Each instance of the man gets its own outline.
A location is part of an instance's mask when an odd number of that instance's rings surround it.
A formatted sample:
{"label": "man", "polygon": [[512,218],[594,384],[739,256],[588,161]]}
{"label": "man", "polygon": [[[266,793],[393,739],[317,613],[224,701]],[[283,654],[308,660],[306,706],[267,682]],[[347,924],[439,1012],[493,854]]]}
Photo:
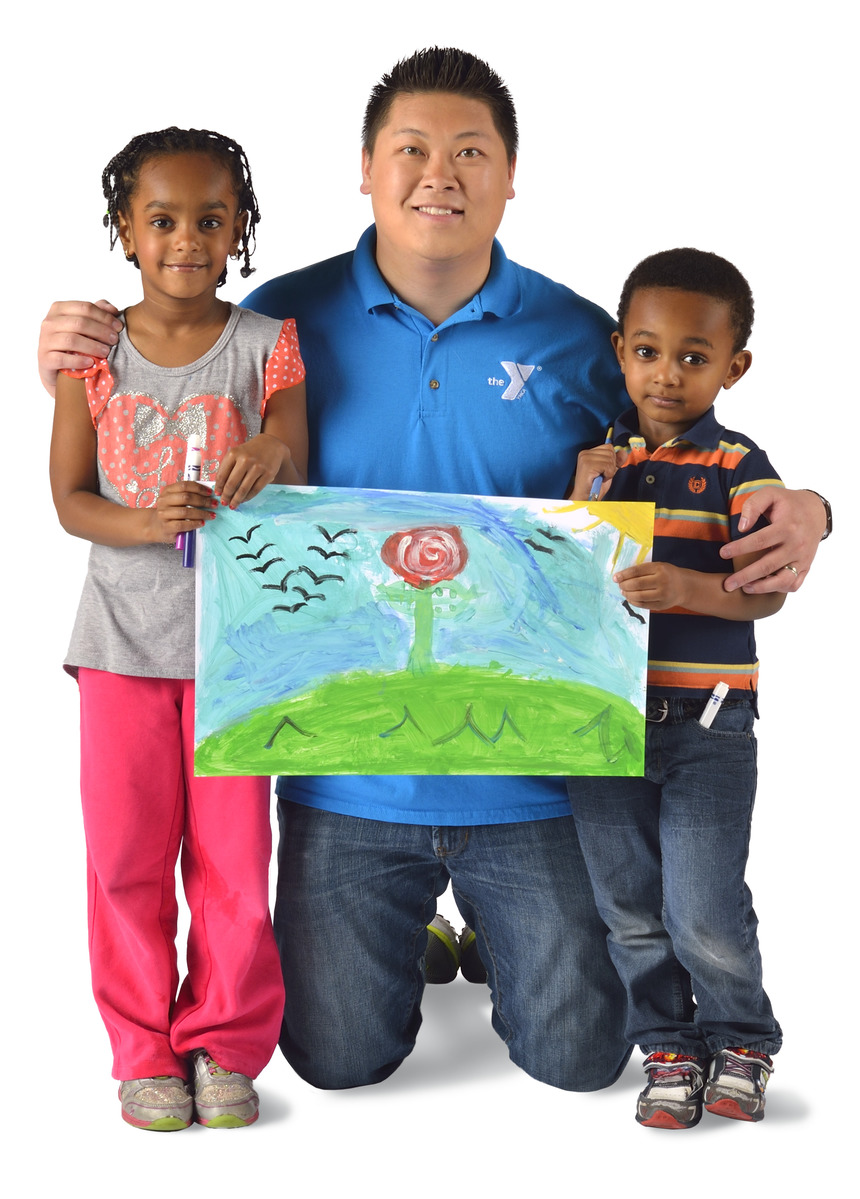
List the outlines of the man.
{"label": "man", "polygon": [[[510,262],[494,238],[514,185],[518,129],[510,94],[487,64],[457,50],[431,49],[402,62],[373,90],[364,121],[361,191],[371,197],[375,221],[353,252],[264,284],[245,303],[268,315],[295,316],[308,376],[310,483],[482,494],[561,497],[583,444],[603,439],[606,423],[623,407],[621,383],[610,344],[613,323],[605,313],[560,285]],[[349,1087],[382,1080],[410,1053],[419,1024],[426,926],[449,879],[464,919],[475,932],[493,996],[493,1022],[515,1062],[537,1079],[567,1089],[592,1090],[614,1082],[630,1054],[622,1033],[626,1000],[609,959],[561,780],[549,778],[335,776],[278,780],[281,846],[275,922],[288,993],[281,1048],[300,1075],[320,1087]],[[774,524],[743,544],[745,550],[770,549],[758,565],[761,574],[789,565],[780,578],[753,582],[754,589],[796,588],[824,531],[824,506],[810,493],[759,492],[749,506],[750,528],[765,507]],[[79,366],[113,339],[113,309],[71,303],[54,305],[43,327],[40,364],[48,386],[58,366]],[[733,580],[742,586],[757,575],[748,569]]]}

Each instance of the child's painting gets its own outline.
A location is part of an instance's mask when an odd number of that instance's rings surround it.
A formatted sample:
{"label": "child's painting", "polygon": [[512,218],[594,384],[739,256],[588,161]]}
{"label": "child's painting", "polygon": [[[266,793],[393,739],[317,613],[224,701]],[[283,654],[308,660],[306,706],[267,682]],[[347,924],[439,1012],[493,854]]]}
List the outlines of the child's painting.
{"label": "child's painting", "polygon": [[646,558],[652,543],[653,505],[567,502],[401,492],[271,486],[234,513],[224,508],[198,538],[198,655],[195,771],[199,774],[535,774],[642,775],[648,614],[625,607],[611,572]]}

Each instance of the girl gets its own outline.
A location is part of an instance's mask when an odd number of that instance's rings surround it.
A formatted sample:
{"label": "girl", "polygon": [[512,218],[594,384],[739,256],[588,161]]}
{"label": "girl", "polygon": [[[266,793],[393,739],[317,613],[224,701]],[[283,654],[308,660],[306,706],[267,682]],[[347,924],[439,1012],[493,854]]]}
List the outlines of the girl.
{"label": "girl", "polygon": [[[137,137],[109,163],[102,176],[111,238],[141,272],[144,299],[124,312],[124,327],[109,357],[58,381],[51,451],[51,492],[64,529],[93,543],[87,576],[65,665],[79,682],[81,709],[81,785],[88,860],[89,943],[95,998],[111,1040],[124,1120],[137,1127],[159,1131],[188,1127],[193,1118],[209,1127],[241,1127],[257,1119],[258,1101],[252,1082],[275,1048],[283,1011],[283,987],[268,910],[269,779],[193,777],[194,575],[175,548],[176,537],[203,528],[222,504],[234,507],[272,482],[304,484],[307,455],[304,374],[293,321],[276,322],[215,298],[226,277],[226,258],[242,256],[246,278],[259,213],[246,157],[240,145],[214,132],[173,128]],[[190,913],[186,977],[177,993],[175,865],[180,848],[184,890]],[[214,494],[199,482],[181,481],[189,439],[203,446],[203,468],[214,481]]]}

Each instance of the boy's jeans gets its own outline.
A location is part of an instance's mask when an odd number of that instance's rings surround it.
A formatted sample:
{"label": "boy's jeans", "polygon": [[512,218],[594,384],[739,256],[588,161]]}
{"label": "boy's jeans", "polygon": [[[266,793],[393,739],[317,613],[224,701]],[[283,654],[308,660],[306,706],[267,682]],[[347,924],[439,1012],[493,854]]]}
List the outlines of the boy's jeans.
{"label": "boy's jeans", "polygon": [[645,1052],[668,1051],[706,1057],[723,1048],[739,1046],[773,1054],[781,1045],[781,1032],[764,989],[752,897],[744,881],[756,780],[756,756],[752,705],[746,700],[726,701],[709,730],[697,721],[705,701],[649,699],[644,778],[571,778],[568,783],[573,813],[601,915],[610,929],[608,948],[628,994],[627,1037]]}

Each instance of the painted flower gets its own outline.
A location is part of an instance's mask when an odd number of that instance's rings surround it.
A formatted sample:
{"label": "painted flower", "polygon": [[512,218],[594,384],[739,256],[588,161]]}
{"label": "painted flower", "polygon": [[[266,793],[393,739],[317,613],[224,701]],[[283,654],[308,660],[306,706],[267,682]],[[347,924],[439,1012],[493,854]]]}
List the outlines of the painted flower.
{"label": "painted flower", "polygon": [[451,580],[462,571],[468,559],[468,552],[457,527],[449,526],[427,526],[393,534],[385,541],[380,551],[382,559],[393,571],[414,587],[423,589],[433,587],[445,580]]}

